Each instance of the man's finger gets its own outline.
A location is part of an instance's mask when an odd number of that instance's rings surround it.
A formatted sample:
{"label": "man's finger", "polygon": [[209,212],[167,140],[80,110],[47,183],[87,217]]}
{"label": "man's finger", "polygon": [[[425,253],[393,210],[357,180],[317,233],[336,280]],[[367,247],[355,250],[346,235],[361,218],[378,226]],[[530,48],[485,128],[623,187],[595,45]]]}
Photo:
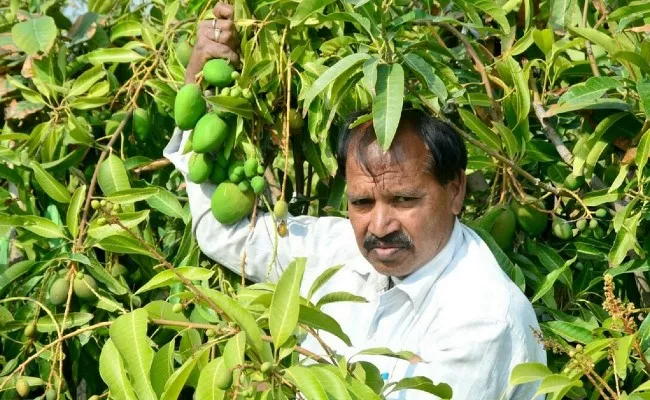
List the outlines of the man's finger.
{"label": "man's finger", "polygon": [[212,41],[205,41],[201,43],[202,47],[201,52],[201,56],[202,60],[200,60],[202,65],[206,62],[211,59],[217,58],[221,58],[228,59],[233,66],[237,67],[239,64],[239,57],[232,49],[227,46],[223,44]]}
{"label": "man's finger", "polygon": [[209,39],[214,41],[215,37],[219,43],[224,44],[228,46],[232,49],[236,49],[239,45],[238,35],[233,22],[230,20],[216,20],[215,28],[221,30],[217,39],[215,36],[216,34],[213,28],[212,30],[206,34]]}
{"label": "man's finger", "polygon": [[232,6],[228,4],[225,4],[220,2],[215,5],[215,6],[212,11],[216,19],[228,19],[232,20],[234,15],[234,11]]}

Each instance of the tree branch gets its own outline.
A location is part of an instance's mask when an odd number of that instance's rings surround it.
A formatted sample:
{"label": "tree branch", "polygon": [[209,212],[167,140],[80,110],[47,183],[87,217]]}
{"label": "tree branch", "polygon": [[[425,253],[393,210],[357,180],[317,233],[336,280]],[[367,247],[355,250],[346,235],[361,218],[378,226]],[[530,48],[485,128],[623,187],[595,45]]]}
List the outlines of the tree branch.
{"label": "tree branch", "polygon": [[490,113],[494,121],[499,121],[499,105],[495,100],[491,84],[484,65],[469,41],[467,39],[465,35],[461,34],[458,30],[448,23],[440,23],[439,25],[450,32],[462,42],[467,52],[473,60],[475,65],[475,68],[481,76],[483,84],[485,87],[487,96],[488,96],[492,103],[492,107]]}

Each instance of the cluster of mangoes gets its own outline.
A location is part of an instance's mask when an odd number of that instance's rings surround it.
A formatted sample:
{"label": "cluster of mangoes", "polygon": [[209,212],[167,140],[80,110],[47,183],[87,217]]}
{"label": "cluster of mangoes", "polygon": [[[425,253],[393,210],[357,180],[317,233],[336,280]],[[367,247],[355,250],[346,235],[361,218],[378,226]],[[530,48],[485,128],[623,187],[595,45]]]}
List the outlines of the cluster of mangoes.
{"label": "cluster of mangoes", "polygon": [[[98,288],[96,281],[93,277],[82,272],[78,272],[73,279],[73,292],[76,297],[82,300],[89,300],[93,299]],[[49,300],[54,305],[61,305],[66,303],[68,295],[69,282],[65,277],[60,277],[54,281],[49,291]]]}
{"label": "cluster of mangoes", "polygon": [[545,211],[545,207],[542,201],[536,201],[531,196],[524,204],[514,201],[510,206],[500,205],[492,208],[481,217],[476,220],[472,225],[485,229],[489,232],[501,249],[508,249],[512,247],[516,226],[519,225],[522,230],[531,236],[539,236],[545,231],[548,224],[548,215]]}
{"label": "cluster of mangoes", "polygon": [[[232,132],[229,124],[222,118],[223,114],[214,111],[208,112],[206,102],[199,84],[187,84],[180,89],[175,100],[174,115],[177,126],[183,130],[193,130],[189,139],[189,147],[193,152],[190,158],[188,176],[191,181],[198,184],[208,181],[218,185],[212,197],[212,213],[219,222],[225,224],[235,223],[248,214],[254,205],[255,195],[261,194],[265,187],[264,168],[255,157],[244,161],[231,157],[227,158],[223,148]],[[241,91],[237,86],[231,90],[228,86],[239,76],[225,60],[215,59],[205,64],[203,71],[204,81],[215,87],[216,91],[229,89],[229,95],[242,95]]]}
{"label": "cluster of mangoes", "polygon": [[[543,202],[528,196],[524,205],[514,200],[510,206],[500,205],[493,207],[470,225],[487,230],[502,250],[511,249],[517,225],[530,236],[535,237],[546,231],[550,214],[546,210]],[[606,232],[599,224],[597,218],[601,219],[607,217],[607,210],[602,208],[595,211],[595,217],[588,220],[584,218],[579,219],[575,225],[578,230],[587,233],[592,233],[595,238],[601,239],[606,236]],[[551,225],[551,233],[558,238],[565,240],[571,239],[574,235],[572,223],[554,214]]]}

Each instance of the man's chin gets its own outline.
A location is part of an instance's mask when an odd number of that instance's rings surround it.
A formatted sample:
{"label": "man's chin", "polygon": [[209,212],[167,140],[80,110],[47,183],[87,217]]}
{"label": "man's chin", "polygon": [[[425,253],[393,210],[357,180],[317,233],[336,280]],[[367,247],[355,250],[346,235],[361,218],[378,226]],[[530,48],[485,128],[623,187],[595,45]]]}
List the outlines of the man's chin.
{"label": "man's chin", "polygon": [[411,252],[407,249],[399,248],[391,248],[389,249],[374,249],[367,253],[367,258],[368,260],[378,272],[384,275],[395,276],[401,276],[408,275],[410,271],[408,260]]}

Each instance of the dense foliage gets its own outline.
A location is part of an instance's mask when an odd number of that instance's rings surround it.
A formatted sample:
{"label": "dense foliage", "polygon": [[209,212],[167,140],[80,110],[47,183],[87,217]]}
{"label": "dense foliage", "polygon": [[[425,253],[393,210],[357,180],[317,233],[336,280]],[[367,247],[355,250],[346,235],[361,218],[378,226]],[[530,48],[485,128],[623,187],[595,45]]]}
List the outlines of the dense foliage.
{"label": "dense foliage", "polygon": [[[352,110],[372,109],[357,122],[373,119],[377,137],[386,149],[392,141],[402,106],[425,108],[451,123],[469,147],[468,193],[463,220],[473,226],[490,245],[503,269],[534,303],[549,353],[549,367],[532,364],[518,367],[510,380],[513,385],[541,379],[540,391],[552,398],[650,399],[650,322],[643,318],[650,296],[647,280],[647,163],[650,152],[650,24],[650,4],[644,1],[512,0],[415,1],[411,0],[236,0],[234,6],[241,42],[242,67],[229,88],[214,91],[200,75],[208,106],[229,124],[223,150],[239,160],[257,158],[268,184],[253,213],[270,209],[279,198],[288,200],[291,214],[346,215],[345,184],[332,153],[336,141],[335,128]],[[322,329],[348,340],[335,321],[319,310],[328,301],[359,301],[352,295],[316,301],[298,295],[306,260],[296,260],[277,284],[249,284],[202,256],[192,235],[183,178],[160,154],[174,130],[174,101],[181,87],[197,22],[210,17],[213,4],[204,0],[154,0],[142,4],[89,0],[89,12],[72,22],[62,14],[63,1],[0,0],[0,97],[4,114],[0,147],[0,398],[71,398],[104,394],[116,399],[192,398],[289,398],[298,390],[308,399],[381,398],[393,391],[414,387],[448,398],[449,388],[421,377],[385,384],[373,366],[332,355],[307,367],[299,361],[307,352],[297,345],[302,336]],[[412,359],[417,355],[370,348],[367,353]],[[338,270],[334,266],[312,286],[311,294]],[[279,214],[277,235],[288,234]]]}

